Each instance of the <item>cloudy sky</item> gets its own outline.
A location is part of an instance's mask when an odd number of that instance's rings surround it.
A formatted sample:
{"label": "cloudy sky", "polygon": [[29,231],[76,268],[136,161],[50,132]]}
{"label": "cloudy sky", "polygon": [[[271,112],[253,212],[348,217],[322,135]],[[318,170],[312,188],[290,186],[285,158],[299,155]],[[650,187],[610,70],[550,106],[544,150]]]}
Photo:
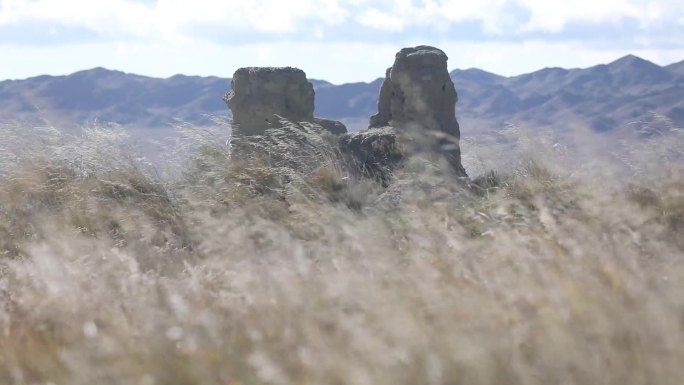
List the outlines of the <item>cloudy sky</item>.
{"label": "cloudy sky", "polygon": [[680,0],[216,0],[0,0],[0,79],[21,78],[43,74],[64,74],[98,66],[146,75],[166,77],[175,74],[230,76],[240,66],[295,66],[304,69],[311,78],[326,79],[334,82],[367,81],[382,76],[400,47],[422,44],[436,45],[447,52],[451,69],[477,67],[505,75],[514,75],[552,66],[582,67],[609,62],[630,52],[662,65],[684,60],[684,1]]}

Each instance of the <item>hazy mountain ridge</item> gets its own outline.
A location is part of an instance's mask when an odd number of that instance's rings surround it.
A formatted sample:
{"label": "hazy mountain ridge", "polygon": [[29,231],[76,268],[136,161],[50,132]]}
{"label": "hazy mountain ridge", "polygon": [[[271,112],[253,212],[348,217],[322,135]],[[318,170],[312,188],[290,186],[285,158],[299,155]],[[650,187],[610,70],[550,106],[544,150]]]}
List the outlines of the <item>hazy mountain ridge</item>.
{"label": "hazy mountain ridge", "polygon": [[[611,63],[583,69],[546,68],[532,73],[511,77],[505,77],[477,69],[453,70],[451,75],[459,95],[457,113],[465,131],[496,128],[508,122],[534,126],[554,126],[560,128],[583,125],[598,131],[610,131],[633,121],[646,119],[654,112],[667,116],[678,126],[684,126],[684,61],[663,67],[629,54]],[[199,125],[211,124],[206,115],[229,115],[221,96],[229,91],[231,79],[178,75],[164,79],[147,77],[99,68],[63,76],[42,76],[21,80],[0,81],[0,121],[46,119],[57,125],[86,125],[96,120],[146,128],[167,127],[176,119]],[[322,80],[312,80],[316,93],[316,115],[344,120],[359,129],[375,111],[382,77],[370,83],[361,82],[336,85]]]}
{"label": "hazy mountain ridge", "polygon": [[83,71],[66,76],[42,76],[25,80],[0,82],[0,100],[9,102],[10,108],[0,107],[0,119],[35,119],[41,117],[52,120],[80,125],[97,120],[147,127],[158,127],[165,126],[175,118],[206,125],[209,121],[201,115],[209,113],[217,113],[226,108],[220,96],[227,90],[226,80],[215,77],[198,77],[178,75],[165,79],[147,77],[99,68]]}
{"label": "hazy mountain ridge", "polygon": [[458,110],[464,121],[471,119],[485,120],[494,125],[510,122],[532,125],[554,125],[560,127],[571,125],[584,124],[598,131],[606,131],[617,128],[629,122],[647,118],[654,112],[669,116],[677,126],[684,124],[684,75],[678,72],[682,64],[663,67],[630,55],[606,65],[599,65],[585,69],[547,68],[528,74],[507,78],[489,74],[485,76],[479,72],[455,71],[451,73],[460,96]]}

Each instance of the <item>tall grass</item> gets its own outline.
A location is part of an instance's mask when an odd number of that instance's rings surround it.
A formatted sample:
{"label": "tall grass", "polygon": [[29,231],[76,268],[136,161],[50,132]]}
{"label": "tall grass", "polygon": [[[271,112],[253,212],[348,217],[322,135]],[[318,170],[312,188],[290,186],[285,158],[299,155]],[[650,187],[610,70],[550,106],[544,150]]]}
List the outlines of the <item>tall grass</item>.
{"label": "tall grass", "polygon": [[336,151],[335,141],[311,125],[290,125],[234,146],[234,153],[213,135],[185,126],[182,153],[165,171],[148,164],[130,148],[120,130],[92,128],[79,137],[68,137],[51,128],[35,129],[13,125],[1,126],[0,205],[0,384],[662,384],[681,385],[684,373],[684,182],[681,157],[684,141],[680,130],[634,142],[612,163],[571,162],[558,143],[509,131],[518,145],[464,143],[465,163],[471,175],[482,174],[468,183],[452,179],[430,160],[414,158],[396,172],[388,188],[364,177]]}

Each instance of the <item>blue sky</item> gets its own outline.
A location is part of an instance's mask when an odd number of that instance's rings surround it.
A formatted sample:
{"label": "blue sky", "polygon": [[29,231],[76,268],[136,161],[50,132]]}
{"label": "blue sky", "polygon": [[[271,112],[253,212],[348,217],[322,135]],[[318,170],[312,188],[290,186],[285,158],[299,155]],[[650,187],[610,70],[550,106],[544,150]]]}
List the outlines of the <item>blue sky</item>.
{"label": "blue sky", "polygon": [[384,69],[390,65],[397,50],[405,46],[428,44],[442,48],[450,56],[450,69],[476,67],[505,75],[514,75],[552,66],[582,67],[609,62],[630,52],[662,65],[684,60],[684,0],[318,0],[0,0],[0,79],[28,77],[43,74],[64,74],[98,66],[146,75],[165,77],[175,74],[230,76],[240,66],[295,66],[304,69],[309,77],[337,82],[368,81],[384,75]]}

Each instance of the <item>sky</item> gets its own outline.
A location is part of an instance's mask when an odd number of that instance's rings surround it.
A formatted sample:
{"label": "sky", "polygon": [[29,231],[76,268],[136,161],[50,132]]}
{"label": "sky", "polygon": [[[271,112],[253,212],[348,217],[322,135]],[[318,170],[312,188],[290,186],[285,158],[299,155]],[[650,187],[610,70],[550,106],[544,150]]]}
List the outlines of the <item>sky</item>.
{"label": "sky", "polygon": [[448,54],[450,69],[478,68],[508,76],[529,72],[546,67],[584,67],[609,62],[627,54],[633,54],[662,65],[684,60],[684,0],[674,0],[221,0],[0,0],[0,79],[19,79],[43,74],[60,75],[95,67],[102,67],[149,76],[166,77],[177,74],[230,77],[237,68],[245,66],[292,66],[302,68],[311,79],[323,79],[336,83],[373,80],[383,76],[399,48],[424,44],[439,47]]}

